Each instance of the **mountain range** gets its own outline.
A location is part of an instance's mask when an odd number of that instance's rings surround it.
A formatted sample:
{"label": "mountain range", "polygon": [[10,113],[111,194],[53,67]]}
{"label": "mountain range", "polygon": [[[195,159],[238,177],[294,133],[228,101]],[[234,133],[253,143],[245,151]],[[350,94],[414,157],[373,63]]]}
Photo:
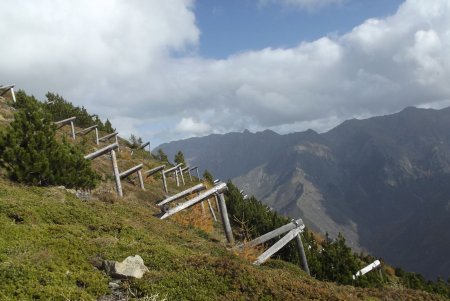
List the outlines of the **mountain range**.
{"label": "mountain range", "polygon": [[355,251],[366,251],[396,266],[420,273],[429,278],[450,277],[450,108],[438,110],[409,107],[398,113],[361,120],[354,119],[346,121],[326,133],[318,133],[312,130],[282,135],[269,130],[253,133],[246,131],[240,133],[216,134],[166,143],[159,146],[171,159],[179,149],[184,153],[187,162],[208,170],[223,180],[230,179],[248,194],[253,195],[275,210],[294,218],[301,217],[311,229],[335,237],[340,231]]}

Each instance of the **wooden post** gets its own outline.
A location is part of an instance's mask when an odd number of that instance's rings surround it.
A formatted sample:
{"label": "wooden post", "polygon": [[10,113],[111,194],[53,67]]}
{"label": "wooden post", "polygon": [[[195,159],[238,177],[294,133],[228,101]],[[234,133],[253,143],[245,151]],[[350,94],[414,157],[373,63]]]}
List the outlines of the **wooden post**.
{"label": "wooden post", "polygon": [[[235,244],[234,243],[234,239],[229,220],[225,200],[223,193],[219,193],[218,195],[221,215],[224,229],[227,239],[228,243],[231,245]],[[227,184],[223,183],[218,186],[222,185],[226,185]]]}
{"label": "wooden post", "polygon": [[112,163],[114,174],[116,185],[116,190],[119,196],[122,197],[123,197],[123,195],[121,183],[120,176],[117,164],[116,155],[114,150],[111,150],[111,155]]}
{"label": "wooden post", "polygon": [[[165,178],[165,175],[171,172],[176,172],[177,170],[182,164],[179,164],[173,167],[163,171],[163,179],[165,187],[165,192],[168,193],[167,184],[167,178]],[[177,184],[179,186],[178,176],[176,174]]]}
{"label": "wooden post", "polygon": [[99,144],[99,135],[98,130],[99,129],[95,128],[96,143],[98,146]]}
{"label": "wooden post", "polygon": [[183,186],[187,185],[185,183],[183,172],[181,167],[180,165],[179,170],[180,174],[183,185]]}
{"label": "wooden post", "polygon": [[198,179],[198,181],[202,181],[201,180],[199,173],[199,170],[197,166],[196,170]]}
{"label": "wooden post", "polygon": [[166,176],[164,171],[162,171],[162,176],[163,184],[165,192],[166,193],[168,193],[168,189],[167,184]]}
{"label": "wooden post", "polygon": [[190,182],[192,182],[192,178],[191,174],[190,169],[188,169],[189,179],[190,177]]}
{"label": "wooden post", "polygon": [[201,201],[202,215],[205,216],[206,216],[206,212],[204,204],[204,200],[202,203]]}
{"label": "wooden post", "polygon": [[277,252],[294,238],[301,230],[302,229],[296,228],[287,233],[285,236],[278,241],[262,254],[261,254],[253,264],[258,265],[262,264],[263,263],[268,260],[271,256]]}
{"label": "wooden post", "polygon": [[306,256],[303,244],[301,239],[300,232],[299,232],[295,238],[297,249],[298,249],[301,266],[302,269],[309,275],[310,275],[310,271],[308,265]]}
{"label": "wooden post", "polygon": [[142,190],[145,190],[143,178],[141,170],[140,170],[136,173],[138,173],[139,183],[140,181],[140,186]]}
{"label": "wooden post", "polygon": [[215,222],[217,222],[217,219],[211,204],[210,199],[207,200],[208,204],[211,214],[213,217]]}
{"label": "wooden post", "polygon": [[178,188],[180,185],[180,184],[178,176],[178,170],[175,170],[176,184]]}
{"label": "wooden post", "polygon": [[220,212],[219,200],[218,199],[217,195],[214,195],[216,203],[217,210]]}
{"label": "wooden post", "polygon": [[10,88],[10,90],[13,100],[13,102],[16,103],[16,99],[13,86]]}
{"label": "wooden post", "polygon": [[118,139],[118,135],[115,135],[115,140],[118,146],[118,153],[120,150]]}
{"label": "wooden post", "polygon": [[70,121],[71,129],[72,133],[72,137],[75,141],[75,136],[76,138],[75,133],[74,122],[72,121]]}

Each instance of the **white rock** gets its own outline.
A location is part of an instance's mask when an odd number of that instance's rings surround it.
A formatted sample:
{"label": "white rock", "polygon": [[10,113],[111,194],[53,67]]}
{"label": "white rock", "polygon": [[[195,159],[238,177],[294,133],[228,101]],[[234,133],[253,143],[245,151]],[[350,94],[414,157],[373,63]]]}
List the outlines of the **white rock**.
{"label": "white rock", "polygon": [[104,261],[103,266],[106,272],[113,277],[120,278],[126,278],[131,277],[141,279],[143,274],[149,270],[144,264],[143,259],[138,255],[134,255],[136,256],[131,256],[127,257],[124,261],[120,262],[110,261]]}

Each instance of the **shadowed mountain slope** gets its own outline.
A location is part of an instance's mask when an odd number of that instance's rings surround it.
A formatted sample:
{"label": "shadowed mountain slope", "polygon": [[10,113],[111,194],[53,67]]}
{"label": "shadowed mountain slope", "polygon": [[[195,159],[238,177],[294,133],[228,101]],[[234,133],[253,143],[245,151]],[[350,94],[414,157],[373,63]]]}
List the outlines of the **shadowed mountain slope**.
{"label": "shadowed mountain slope", "polygon": [[224,179],[230,178],[249,194],[253,194],[278,211],[293,217],[302,217],[311,228],[334,236],[341,231],[355,250],[366,250],[390,262],[433,278],[437,276],[448,277],[450,273],[450,234],[446,229],[450,229],[450,122],[450,108],[440,110],[407,108],[399,113],[362,120],[348,120],[325,134],[318,134],[313,131],[283,135],[268,131],[253,134],[249,132],[195,138],[164,144],[160,146],[171,158],[177,150],[182,150],[190,163],[208,169],[215,175]]}

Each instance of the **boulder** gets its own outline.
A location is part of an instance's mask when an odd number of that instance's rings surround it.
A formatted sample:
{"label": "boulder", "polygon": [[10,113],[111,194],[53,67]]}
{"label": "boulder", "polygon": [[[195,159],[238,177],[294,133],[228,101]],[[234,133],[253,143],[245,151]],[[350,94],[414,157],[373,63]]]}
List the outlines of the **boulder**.
{"label": "boulder", "polygon": [[114,278],[129,278],[131,277],[140,279],[143,275],[148,269],[144,264],[143,259],[138,255],[134,255],[136,256],[131,256],[127,257],[124,261],[120,262],[114,261],[103,261],[103,270]]}

